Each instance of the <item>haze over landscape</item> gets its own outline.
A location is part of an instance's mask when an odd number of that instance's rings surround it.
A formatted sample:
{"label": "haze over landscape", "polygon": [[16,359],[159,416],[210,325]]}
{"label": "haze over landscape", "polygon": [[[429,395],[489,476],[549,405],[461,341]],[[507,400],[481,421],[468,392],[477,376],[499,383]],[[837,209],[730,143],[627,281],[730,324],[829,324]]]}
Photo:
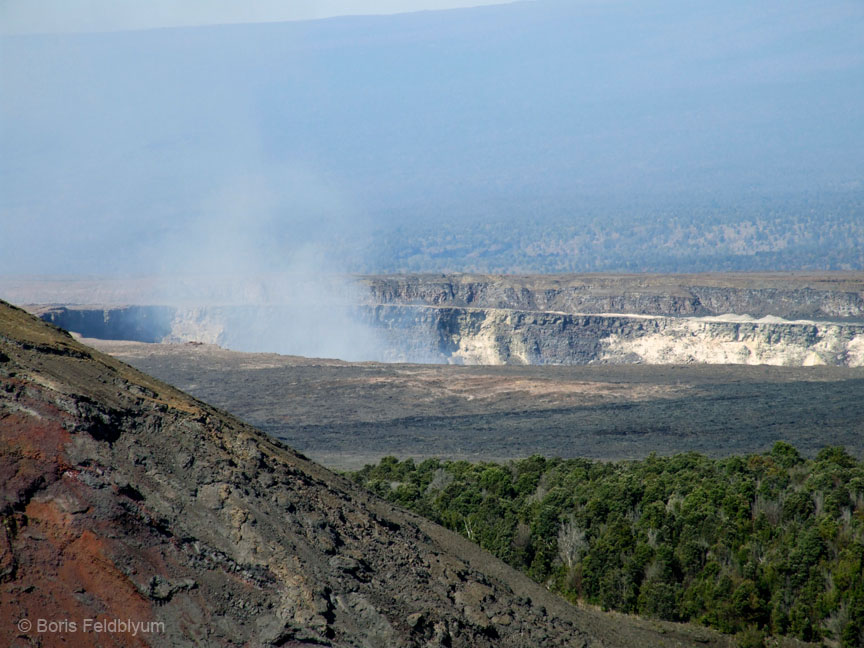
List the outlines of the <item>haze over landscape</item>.
{"label": "haze over landscape", "polygon": [[862,268],[864,165],[864,52],[861,47],[864,12],[859,2],[797,3],[583,2],[540,1],[446,11],[280,23],[220,25],[103,33],[2,36],[0,203],[4,230],[0,270],[3,274],[167,274],[219,266],[249,270],[292,268],[294,256],[320,258],[317,263],[337,271],[676,271]]}
{"label": "haze over landscape", "polygon": [[862,648],[864,635],[864,6],[859,0],[821,2],[638,0],[331,0],[287,3],[274,0],[0,0],[0,644],[12,646],[243,646],[359,648],[808,648]]}

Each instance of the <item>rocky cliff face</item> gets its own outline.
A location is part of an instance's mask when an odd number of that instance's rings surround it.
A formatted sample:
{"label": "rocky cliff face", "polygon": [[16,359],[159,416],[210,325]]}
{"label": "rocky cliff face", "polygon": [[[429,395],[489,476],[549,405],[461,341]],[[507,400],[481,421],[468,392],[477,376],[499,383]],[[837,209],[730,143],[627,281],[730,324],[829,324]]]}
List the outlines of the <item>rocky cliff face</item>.
{"label": "rocky cliff face", "polygon": [[58,325],[65,329],[75,331],[87,331],[90,337],[109,340],[132,340],[144,342],[159,342],[172,335],[174,330],[180,328],[177,318],[178,312],[175,307],[145,305],[147,306],[118,306],[77,308],[53,307],[37,309],[44,320]]}
{"label": "rocky cliff face", "polygon": [[693,363],[724,364],[762,364],[792,366],[828,365],[857,367],[864,366],[864,325],[851,323],[790,322],[768,317],[758,320],[742,317],[671,317],[624,315],[585,315],[500,309],[436,308],[409,306],[376,306],[365,313],[371,323],[387,333],[394,359],[407,360],[421,358],[433,361],[472,364],[577,364],[610,363],[686,364]]}
{"label": "rocky cliff face", "polygon": [[[365,325],[377,341],[366,360],[471,364],[552,364],[637,363],[660,364],[764,364],[786,366],[864,366],[864,324],[852,322],[788,321],[768,316],[758,319],[731,316],[677,317],[624,314],[578,314],[491,308],[439,307],[420,305],[380,305],[354,307],[355,321]],[[147,341],[202,342],[247,351],[281,350],[273,339],[261,333],[260,324],[268,321],[267,329],[278,332],[279,310],[265,307],[216,307],[182,308],[148,307],[101,309],[55,307],[42,312],[43,319],[93,338]],[[143,321],[127,322],[132,313],[145,316]]]}
{"label": "rocky cliff face", "polygon": [[[282,306],[121,307],[116,308],[54,307],[40,309],[42,318],[89,337],[146,341],[201,341],[240,350],[294,352],[279,347],[278,336],[290,329],[292,335],[313,335],[327,328],[330,336],[353,336],[366,355],[351,359],[476,364],[703,363],[864,366],[864,280],[853,276],[790,277],[786,276],[547,276],[543,277],[419,276],[360,277],[356,303],[329,319],[325,308],[308,325],[291,327],[297,310]],[[314,349],[333,348],[320,342]]]}
{"label": "rocky cliff face", "polygon": [[474,275],[398,275],[361,277],[358,281],[368,292],[370,304],[422,304],[438,306],[510,309],[528,311],[554,311],[570,313],[622,313],[679,316],[702,316],[732,313],[746,314],[756,317],[775,316],[787,319],[864,319],[864,275],[839,273],[834,275],[759,275],[737,274],[709,275],[536,275],[514,276]]}
{"label": "rocky cliff face", "polygon": [[387,332],[388,347],[396,358],[487,364],[696,363],[864,366],[864,278],[857,275],[801,275],[555,276],[413,275],[363,278],[359,281],[368,288],[369,302],[364,314],[372,326]]}
{"label": "rocky cliff face", "polygon": [[[0,640],[5,645],[304,646],[361,647],[440,646],[631,646],[725,644],[702,630],[618,620],[571,607],[452,533],[388,505],[239,421],[87,347],[20,311],[0,302],[0,605]],[[114,630],[95,631],[94,622],[114,623]]]}

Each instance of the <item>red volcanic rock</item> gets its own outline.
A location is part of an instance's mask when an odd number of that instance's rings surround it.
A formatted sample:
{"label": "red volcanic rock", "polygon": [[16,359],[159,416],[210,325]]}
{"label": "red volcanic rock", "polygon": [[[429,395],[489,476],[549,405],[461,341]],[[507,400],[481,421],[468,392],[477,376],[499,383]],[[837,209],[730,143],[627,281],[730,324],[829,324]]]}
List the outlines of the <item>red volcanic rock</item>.
{"label": "red volcanic rock", "polygon": [[659,627],[575,609],[453,533],[387,504],[250,427],[111,358],[80,345],[68,335],[0,301],[0,646],[242,646],[425,647],[626,646],[722,644],[714,635],[684,627]]}

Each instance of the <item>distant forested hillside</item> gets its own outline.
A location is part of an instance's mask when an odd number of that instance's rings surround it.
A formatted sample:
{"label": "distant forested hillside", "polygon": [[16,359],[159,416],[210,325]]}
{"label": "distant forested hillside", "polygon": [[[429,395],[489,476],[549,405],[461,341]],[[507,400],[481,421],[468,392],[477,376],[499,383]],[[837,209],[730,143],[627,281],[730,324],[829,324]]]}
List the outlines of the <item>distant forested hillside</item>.
{"label": "distant forested hillside", "polygon": [[582,600],[607,608],[672,620],[690,620],[738,635],[740,646],[761,646],[766,635],[787,635],[810,641],[833,640],[845,648],[864,646],[864,465],[839,448],[824,448],[814,460],[803,459],[792,445],[778,442],[770,453],[714,460],[693,453],[631,462],[607,463],[581,459],[547,459],[537,456],[508,464],[426,461],[419,464],[387,458],[354,474],[352,478],[386,498],[453,529],[572,600]]}
{"label": "distant forested hillside", "polygon": [[[842,192],[815,196],[799,195],[776,198],[738,198],[708,202],[617,202],[580,199],[488,206],[461,218],[424,219],[389,230],[381,230],[367,244],[368,248],[356,250],[359,272],[371,265],[376,272],[488,272],[497,273],[546,272],[672,272],[834,270],[859,270],[864,268],[864,192]],[[346,258],[350,258],[350,245],[346,245]]]}

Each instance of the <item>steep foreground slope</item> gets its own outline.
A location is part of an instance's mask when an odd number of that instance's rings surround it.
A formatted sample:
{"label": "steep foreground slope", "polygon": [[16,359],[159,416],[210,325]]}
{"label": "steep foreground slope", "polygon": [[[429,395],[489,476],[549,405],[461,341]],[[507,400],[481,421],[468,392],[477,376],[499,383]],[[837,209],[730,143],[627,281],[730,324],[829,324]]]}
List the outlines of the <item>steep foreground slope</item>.
{"label": "steep foreground slope", "polygon": [[0,302],[0,510],[0,641],[5,645],[131,645],[430,646],[647,646],[726,645],[725,640],[700,629],[641,621],[573,608],[457,536],[378,499],[237,420],[85,346],[18,309]]}

